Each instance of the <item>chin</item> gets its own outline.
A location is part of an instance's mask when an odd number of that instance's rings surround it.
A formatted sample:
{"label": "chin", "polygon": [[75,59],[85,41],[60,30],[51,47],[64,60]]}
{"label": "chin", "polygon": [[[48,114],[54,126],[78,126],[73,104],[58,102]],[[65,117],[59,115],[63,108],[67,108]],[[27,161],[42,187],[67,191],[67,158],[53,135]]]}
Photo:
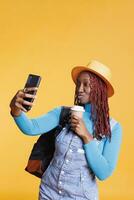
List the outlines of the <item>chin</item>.
{"label": "chin", "polygon": [[84,106],[84,103],[78,102],[78,104],[76,105],[83,106]]}
{"label": "chin", "polygon": [[82,106],[86,104],[88,102],[82,101],[79,100],[78,103],[78,105]]}

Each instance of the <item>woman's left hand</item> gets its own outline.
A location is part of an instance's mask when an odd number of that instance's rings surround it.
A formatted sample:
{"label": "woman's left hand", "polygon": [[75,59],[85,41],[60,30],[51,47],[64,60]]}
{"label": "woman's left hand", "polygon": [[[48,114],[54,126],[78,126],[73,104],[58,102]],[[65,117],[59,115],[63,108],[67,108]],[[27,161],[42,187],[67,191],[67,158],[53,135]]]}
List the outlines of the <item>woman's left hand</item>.
{"label": "woman's left hand", "polygon": [[71,131],[72,130],[79,136],[83,139],[84,143],[87,143],[93,139],[92,135],[89,133],[87,129],[83,120],[84,119],[82,119],[75,115],[71,114],[69,122],[71,127]]}

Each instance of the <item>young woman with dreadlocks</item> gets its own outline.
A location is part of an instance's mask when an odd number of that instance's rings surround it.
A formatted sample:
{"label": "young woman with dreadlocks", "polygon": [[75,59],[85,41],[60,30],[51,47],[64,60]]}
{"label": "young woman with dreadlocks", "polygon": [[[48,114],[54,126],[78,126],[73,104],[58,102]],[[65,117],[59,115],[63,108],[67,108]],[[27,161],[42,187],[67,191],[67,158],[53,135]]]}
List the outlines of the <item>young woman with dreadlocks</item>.
{"label": "young woman with dreadlocks", "polygon": [[[86,66],[78,66],[72,69],[72,78],[76,86],[75,93],[74,104],[83,106],[85,109],[82,119],[71,114],[69,121],[71,129],[66,126],[61,131],[57,137],[55,143],[55,152],[52,160],[49,166],[43,175],[41,180],[39,194],[39,199],[42,200],[98,200],[98,193],[97,178],[100,180],[104,180],[111,175],[116,166],[120,149],[122,134],[121,124],[109,116],[109,112],[108,97],[110,97],[114,94],[114,90],[110,80],[111,73],[109,68],[101,63],[93,60]],[[23,97],[35,97],[30,95],[22,90],[19,90],[12,100],[10,105],[11,109],[11,113],[17,125],[24,134],[31,135],[38,135],[46,132],[52,129],[58,125],[61,107],[56,108],[46,114],[34,119],[28,119],[25,113],[26,111],[23,106],[24,104],[33,106],[33,104],[23,100]],[[35,88],[26,88],[27,91],[37,89]]]}

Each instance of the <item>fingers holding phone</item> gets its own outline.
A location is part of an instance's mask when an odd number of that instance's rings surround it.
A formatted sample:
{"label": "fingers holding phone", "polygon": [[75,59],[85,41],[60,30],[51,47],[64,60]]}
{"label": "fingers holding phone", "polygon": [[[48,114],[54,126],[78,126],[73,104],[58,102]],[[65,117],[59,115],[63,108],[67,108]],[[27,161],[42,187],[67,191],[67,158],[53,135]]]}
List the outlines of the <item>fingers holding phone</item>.
{"label": "fingers holding phone", "polygon": [[32,105],[30,106],[34,105],[33,101],[37,98],[36,94],[38,89],[36,86],[35,88],[33,87],[31,88],[24,88],[23,91],[23,105]]}
{"label": "fingers holding phone", "polygon": [[[31,109],[34,104],[33,102],[30,102],[25,99],[32,99],[30,98],[35,99],[36,97],[36,95],[31,94],[24,92],[23,88],[22,90],[19,90],[15,95],[11,101],[10,103],[11,113],[13,116],[17,116],[20,115],[21,111],[27,112],[28,110],[24,107],[26,106],[30,106]],[[31,91],[37,91],[37,88],[32,88]]]}
{"label": "fingers holding phone", "polygon": [[36,104],[34,102],[37,97],[36,94],[38,89],[36,86],[35,88],[33,87],[31,88],[24,88],[23,91],[23,96],[22,105],[26,113],[28,111],[32,108],[33,104],[34,105]]}
{"label": "fingers holding phone", "polygon": [[27,112],[31,109],[34,104],[34,102],[33,104],[35,97],[36,99],[36,95],[41,79],[41,77],[39,76],[30,74],[28,77],[27,81],[23,90],[19,90],[16,94],[11,101],[10,106],[11,110],[11,114],[14,116],[19,116],[22,111]]}
{"label": "fingers holding phone", "polygon": [[[31,106],[34,104],[32,104],[34,100],[33,96],[34,97],[36,95],[37,91],[38,88],[41,80],[41,77],[37,75],[29,74],[28,78],[23,91],[25,94],[28,94],[26,95],[25,95],[23,99],[24,99],[23,106],[27,111],[31,109]],[[30,97],[29,95],[34,95]]]}

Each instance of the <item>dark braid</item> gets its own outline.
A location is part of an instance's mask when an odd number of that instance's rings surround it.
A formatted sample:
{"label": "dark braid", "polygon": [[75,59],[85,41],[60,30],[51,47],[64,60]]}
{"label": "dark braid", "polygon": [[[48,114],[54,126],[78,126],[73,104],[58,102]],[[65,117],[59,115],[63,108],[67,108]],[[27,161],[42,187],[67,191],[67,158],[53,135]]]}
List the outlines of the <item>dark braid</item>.
{"label": "dark braid", "polygon": [[[109,117],[109,109],[107,91],[107,86],[103,80],[100,77],[93,73],[88,71],[88,73],[90,77],[90,86],[91,90],[90,92],[91,110],[91,119],[93,123],[93,136],[97,138],[97,139],[101,139],[104,136],[109,137],[110,140],[111,138],[111,131]],[[75,92],[74,103],[76,105],[80,105],[80,103],[78,103],[77,98],[76,90],[75,88]]]}

